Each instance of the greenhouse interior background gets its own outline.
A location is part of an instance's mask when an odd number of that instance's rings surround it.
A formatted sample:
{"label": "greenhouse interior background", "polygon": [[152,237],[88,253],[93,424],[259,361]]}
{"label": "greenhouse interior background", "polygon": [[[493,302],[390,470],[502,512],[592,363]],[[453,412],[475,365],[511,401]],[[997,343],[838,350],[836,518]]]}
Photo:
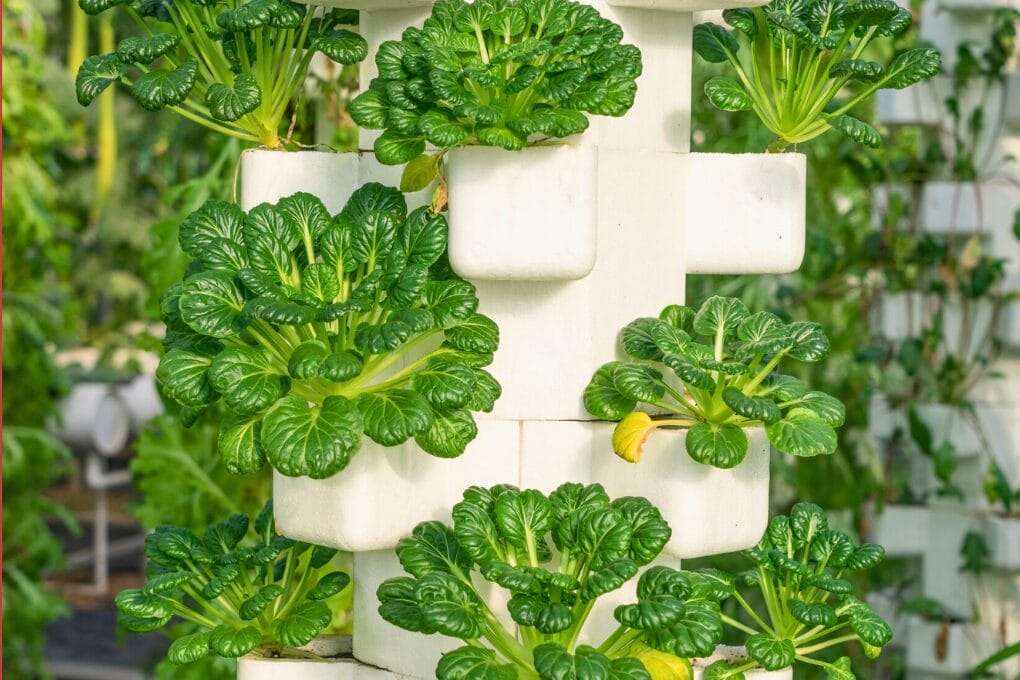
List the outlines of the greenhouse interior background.
{"label": "greenhouse interior background", "polygon": [[527,0],[328,0],[323,8],[282,0],[4,0],[3,30],[3,670],[11,680],[429,679],[450,680],[937,680],[1020,677],[1020,3],[1015,0]]}

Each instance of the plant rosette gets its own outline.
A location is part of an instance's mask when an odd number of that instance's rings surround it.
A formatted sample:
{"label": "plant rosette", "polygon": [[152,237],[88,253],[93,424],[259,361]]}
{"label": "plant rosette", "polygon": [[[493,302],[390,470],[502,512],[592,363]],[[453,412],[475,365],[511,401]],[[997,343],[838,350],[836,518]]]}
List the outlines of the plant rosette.
{"label": "plant rosette", "polygon": [[163,526],[146,537],[145,554],[150,564],[144,587],[121,591],[117,596],[118,623],[130,631],[142,633],[157,631],[176,619],[191,623],[199,630],[175,639],[166,655],[172,664],[189,664],[212,654],[235,659],[256,651],[263,655],[296,658],[318,658],[313,652],[301,650],[334,626],[334,614],[329,604],[336,604],[350,583],[349,575],[330,566],[338,551],[291,540],[276,534],[271,502],[266,505],[253,522],[240,513],[209,526],[201,538],[186,528]]}
{"label": "plant rosette", "polygon": [[[694,28],[693,48],[707,63],[730,63],[738,77],[712,77],[704,87],[709,101],[721,111],[754,111],[763,124],[777,136],[769,150],[781,151],[789,145],[806,142],[835,128],[852,141],[871,147],[881,146],[881,135],[869,124],[848,114],[881,88],[903,89],[939,74],[942,64],[940,51],[930,47],[917,47],[899,53],[886,65],[863,58],[866,49],[882,38],[893,39],[908,29],[912,22],[911,13],[892,0],[812,0],[808,1],[774,0],[764,7],[728,9],[722,15],[735,32],[713,23],[702,23]],[[845,102],[834,103],[835,98],[850,87],[853,91]]]}
{"label": "plant rosette", "polygon": [[[659,428],[690,428],[685,441],[687,453],[697,462],[721,468],[733,468],[746,457],[748,442],[744,427],[764,426],[769,440],[778,450],[801,457],[833,454],[837,445],[836,428],[843,424],[846,410],[839,400],[821,391],[811,390],[797,378],[773,372],[785,358],[811,363],[821,360],[829,350],[829,341],[818,323],[803,321],[785,323],[770,312],[750,313],[739,299],[715,296],[705,301],[698,311],[677,304],[666,307],[657,318],[639,318],[623,329],[619,341],[628,358],[606,364],[596,372],[584,393],[584,403],[589,413],[603,420],[620,421],[612,437],[615,454],[632,463],[640,462],[646,440]],[[640,405],[667,416],[652,415],[635,409]]]}
{"label": "plant rosette", "polygon": [[142,0],[78,0],[80,8],[92,16],[119,7],[145,34],[122,39],[112,53],[89,56],[79,68],[76,81],[78,103],[88,107],[104,90],[116,83],[124,84],[141,107],[151,111],[167,109],[217,132],[273,148],[281,146],[280,127],[293,102],[301,95],[312,57],[320,52],[333,61],[349,66],[367,57],[367,42],[358,34],[341,26],[357,22],[357,13],[349,10],[316,10],[288,0],[248,0],[242,3],[223,0],[176,0],[169,2]]}
{"label": "plant rosette", "polygon": [[[588,115],[622,116],[634,103],[637,76],[642,72],[640,51],[633,45],[621,44],[623,30],[590,6],[569,0],[480,0],[469,4],[461,0],[439,0],[421,28],[407,27],[399,40],[382,42],[375,58],[379,73],[366,90],[352,101],[349,112],[363,128],[384,130],[374,144],[377,159],[385,165],[407,164],[400,187],[408,192],[424,188],[439,175],[442,158],[449,149],[471,144],[519,151],[537,140],[571,137],[588,128]],[[437,153],[426,154],[426,143],[436,146]]]}
{"label": "plant rosette", "polygon": [[231,414],[221,425],[218,447],[228,471],[239,473],[258,471],[267,461],[283,475],[325,479],[343,470],[358,451],[364,434],[382,446],[397,446],[412,439],[427,453],[444,458],[457,457],[478,432],[472,411],[490,411],[501,387],[484,369],[498,346],[498,329],[492,321],[476,312],[478,302],[473,285],[451,276],[441,262],[448,234],[445,219],[423,207],[408,213],[401,192],[373,182],[358,189],[335,218],[310,194],[298,193],[274,204],[261,204],[246,214],[231,204],[211,200],[181,223],[180,245],[193,259],[187,278],[169,289],[161,304],[167,331],[157,377],[166,395],[182,405],[181,416],[187,424],[221,398]]}
{"label": "plant rosette", "polygon": [[[776,671],[799,666],[818,666],[832,679],[855,680],[848,656],[831,663],[814,657],[818,652],[853,642],[859,642],[868,658],[876,658],[892,637],[892,629],[869,606],[854,596],[852,582],[844,578],[848,573],[868,570],[879,564],[884,556],[883,547],[873,544],[855,545],[850,537],[842,531],[829,529],[826,514],[818,507],[809,503],[797,503],[788,516],[775,516],[760,544],[746,553],[755,566],[735,579],[714,570],[702,573],[709,577],[717,577],[726,593],[720,600],[734,600],[743,620],[721,614],[724,624],[746,635],[747,659],[715,661],[704,670],[704,680],[739,680],[762,677],[752,672],[757,670]],[[741,594],[738,584],[753,587],[760,593],[764,610],[760,615]]]}
{"label": "plant rosette", "polygon": [[[711,654],[723,636],[718,600],[725,595],[718,578],[655,565],[645,570],[637,581],[637,603],[621,605],[613,612],[619,627],[596,647],[576,644],[599,597],[619,589],[657,556],[672,532],[655,507],[643,498],[629,497],[611,500],[601,486],[567,483],[549,494],[507,486],[467,488],[463,501],[453,507],[453,527],[437,522],[423,522],[396,549],[407,576],[387,580],[378,588],[381,618],[403,629],[424,634],[438,634],[462,640],[465,645],[443,656],[435,670],[438,680],[454,680],[470,672],[473,677],[512,679],[647,680],[690,679],[689,658]],[[476,588],[474,576],[508,590],[507,609],[518,630],[507,630]]]}

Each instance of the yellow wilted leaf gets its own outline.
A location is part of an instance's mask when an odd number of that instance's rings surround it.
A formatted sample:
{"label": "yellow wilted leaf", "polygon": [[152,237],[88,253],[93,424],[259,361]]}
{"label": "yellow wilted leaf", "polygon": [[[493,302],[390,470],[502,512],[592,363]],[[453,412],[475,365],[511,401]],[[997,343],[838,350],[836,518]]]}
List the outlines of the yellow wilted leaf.
{"label": "yellow wilted leaf", "polygon": [[639,462],[643,454],[644,443],[657,426],[646,413],[636,411],[629,414],[619,422],[612,437],[613,447],[616,454],[628,462],[635,463]]}
{"label": "yellow wilted leaf", "polygon": [[643,664],[653,680],[690,680],[694,677],[690,661],[679,657],[644,646],[634,655]]}

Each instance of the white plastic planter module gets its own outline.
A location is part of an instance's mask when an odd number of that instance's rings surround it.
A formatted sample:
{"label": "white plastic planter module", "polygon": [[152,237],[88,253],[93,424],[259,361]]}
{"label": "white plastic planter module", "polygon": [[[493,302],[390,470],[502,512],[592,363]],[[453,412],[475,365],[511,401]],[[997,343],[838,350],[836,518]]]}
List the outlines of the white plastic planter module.
{"label": "white plastic planter module", "polygon": [[967,458],[979,455],[985,448],[980,437],[980,431],[969,415],[958,408],[947,404],[925,404],[916,406],[916,412],[921,419],[928,426],[933,438],[933,445],[937,447],[946,440],[954,447],[956,458]]}
{"label": "white plastic planter module", "polygon": [[703,10],[720,10],[739,7],[752,7],[767,4],[767,0],[608,0],[608,4],[614,6],[653,10],[679,12],[695,12]]}
{"label": "white plastic planter module", "polygon": [[940,602],[952,613],[959,616],[969,616],[973,610],[975,592],[972,579],[961,572],[963,561],[961,547],[968,532],[981,530],[981,521],[974,510],[952,501],[931,501],[931,513],[930,520],[933,530],[929,531],[929,544],[923,559],[922,572],[923,594]]}
{"label": "white plastic planter module", "polygon": [[908,626],[907,645],[907,666],[910,672],[923,672],[936,674],[940,677],[968,677],[973,668],[997,649],[989,627],[980,624],[931,622],[912,617]]}
{"label": "white plastic planter module", "polygon": [[164,409],[162,401],[156,386],[155,376],[151,373],[144,373],[137,376],[125,385],[119,385],[116,390],[117,395],[121,400],[128,412],[132,431],[137,433],[141,431],[149,421],[163,413]]}
{"label": "white plastic planter module", "polygon": [[[693,675],[694,680],[703,680],[706,668],[717,661],[741,662],[748,658],[744,647],[722,645],[716,648],[716,652],[710,657],[698,659],[692,659]],[[768,671],[761,669],[749,671],[744,673],[745,680],[793,680],[793,668],[787,668],[776,671]]]}
{"label": "white plastic planter module", "polygon": [[396,447],[383,447],[366,438],[346,469],[328,479],[294,478],[274,473],[274,510],[279,533],[295,539],[355,552],[392,548],[420,522],[431,520],[447,520],[452,506],[461,499],[463,490],[471,485],[516,484],[518,479],[518,459],[509,449],[505,455],[485,455],[495,450],[506,450],[508,443],[516,442],[517,423],[493,420],[478,420],[479,434],[459,459],[441,459],[425,453],[412,440]]}
{"label": "white plastic planter module", "polygon": [[123,402],[116,394],[114,385],[100,382],[83,382],[74,386],[69,394],[59,405],[59,418],[53,429],[56,435],[69,445],[80,450],[112,456],[121,452],[126,444],[130,432],[131,418]]}
{"label": "white plastic planter module", "polygon": [[271,658],[255,655],[250,655],[238,659],[237,672],[237,680],[351,680],[355,679],[356,663],[349,656],[351,650],[350,637],[332,636],[324,636],[307,645],[302,649],[324,657],[340,657],[347,654],[346,658],[298,659],[286,658]]}
{"label": "white plastic planter module", "polygon": [[991,554],[991,562],[996,568],[1007,571],[1020,571],[1020,518],[1011,518],[990,516],[985,524],[987,541]]}
{"label": "white plastic planter module", "polygon": [[872,533],[869,540],[885,547],[887,555],[896,557],[922,555],[926,550],[929,542],[930,522],[930,511],[926,506],[888,505],[874,518]]}
{"label": "white plastic planter module", "polygon": [[802,261],[805,247],[806,157],[798,153],[766,154],[733,154],[693,153],[688,155],[683,174],[684,215],[683,226],[686,242],[687,272],[696,274],[785,273],[795,271]]}
{"label": "white plastic planter module", "polygon": [[359,174],[359,156],[353,153],[343,154],[331,152],[305,151],[276,151],[261,149],[252,149],[244,152],[241,157],[241,208],[247,211],[264,202],[274,203],[285,197],[298,192],[308,192],[320,198],[332,215],[338,213],[358,186]]}
{"label": "white plastic planter module", "polygon": [[450,232],[449,243],[450,264],[457,273],[468,279],[541,281],[581,279],[592,271],[597,257],[597,156],[594,147],[559,144],[511,151],[486,147],[464,147],[449,151],[447,163]]}
{"label": "white plastic planter module", "polygon": [[638,496],[646,498],[659,509],[672,529],[672,536],[663,553],[683,559],[701,557],[751,548],[759,541],[767,526],[769,509],[769,474],[770,446],[762,428],[746,429],[749,444],[746,458],[734,468],[726,470],[698,463],[691,459],[685,448],[686,430],[662,430],[654,432],[647,441],[642,459],[637,465],[625,462],[611,451],[612,424],[601,423],[593,461],[593,479],[604,486],[611,497]]}

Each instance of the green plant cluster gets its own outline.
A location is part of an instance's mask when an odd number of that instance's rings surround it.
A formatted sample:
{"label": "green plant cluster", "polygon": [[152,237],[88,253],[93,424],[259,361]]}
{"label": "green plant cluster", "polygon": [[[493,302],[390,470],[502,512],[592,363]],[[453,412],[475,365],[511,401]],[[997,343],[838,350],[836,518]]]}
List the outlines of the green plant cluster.
{"label": "green plant cluster", "polygon": [[[537,679],[548,680],[651,680],[649,668],[673,669],[659,678],[682,677],[690,670],[683,658],[710,654],[722,638],[717,577],[680,572],[665,566],[650,567],[641,575],[637,590],[638,603],[617,606],[614,615],[620,626],[598,647],[576,644],[598,598],[623,586],[657,557],[672,533],[656,508],[643,498],[629,497],[611,500],[601,486],[567,483],[549,494],[507,486],[470,487],[453,510],[453,527],[435,521],[418,524],[411,536],[398,543],[397,554],[407,575],[387,580],[378,588],[379,614],[387,621],[408,631],[458,638],[466,644],[442,657],[435,674],[441,680],[471,677],[487,680]],[[518,631],[507,630],[478,585],[486,581],[509,592],[507,610]]]}
{"label": "green plant cluster", "polygon": [[358,34],[341,26],[356,22],[356,13],[345,10],[318,11],[288,0],[248,0],[242,3],[224,0],[79,0],[80,7],[91,16],[119,7],[145,34],[122,39],[114,52],[87,57],[79,70],[76,83],[78,102],[87,107],[113,83],[123,83],[142,107],[151,111],[167,109],[216,131],[273,148],[280,146],[280,125],[291,104],[300,97],[313,55],[320,52],[340,64],[355,64],[367,56],[367,42]]}
{"label": "green plant cluster", "polygon": [[[629,359],[607,363],[596,372],[584,393],[584,404],[591,414],[601,419],[620,421],[612,440],[616,454],[631,462],[639,462],[646,441],[658,427],[687,427],[686,450],[696,462],[731,469],[746,457],[748,442],[745,427],[764,426],[769,439],[777,449],[798,456],[828,455],[835,451],[837,442],[836,428],[843,424],[846,411],[839,400],[823,392],[810,389],[798,379],[775,372],[784,359],[816,363],[828,353],[829,342],[820,325],[812,322],[784,322],[775,315],[764,311],[752,314],[739,299],[713,296],[697,310],[676,304],[666,307],[657,318],[639,318],[622,330],[619,342]],[[639,405],[670,414],[662,417],[635,410]]]}
{"label": "green plant cluster", "polygon": [[718,578],[726,594],[721,600],[732,599],[748,618],[749,624],[722,614],[724,623],[747,635],[745,644],[749,658],[745,661],[719,661],[705,670],[705,680],[743,680],[746,673],[756,669],[777,670],[801,664],[822,667],[830,680],[855,680],[850,658],[843,656],[833,663],[816,657],[822,651],[852,642],[860,643],[869,658],[876,658],[892,638],[892,629],[869,606],[854,596],[854,585],[843,576],[875,568],[884,559],[884,548],[873,544],[856,545],[845,532],[829,528],[827,516],[817,505],[798,502],[788,516],[774,516],[760,544],[746,553],[755,567],[741,575],[739,582],[759,590],[765,609],[760,615],[739,592],[736,580],[723,577],[713,570],[705,576]]}
{"label": "green plant cluster", "polygon": [[[932,47],[915,47],[897,54],[887,65],[867,59],[866,49],[878,39],[893,38],[906,31],[912,21],[911,13],[891,0],[774,0],[763,7],[724,10],[724,18],[736,33],[711,22],[697,25],[694,34],[694,49],[703,60],[713,63],[729,62],[738,78],[716,77],[707,82],[704,90],[711,104],[724,111],[753,110],[762,123],[778,137],[769,148],[780,151],[788,145],[806,142],[834,128],[856,143],[872,147],[881,146],[881,135],[870,124],[848,114],[882,88],[903,89],[939,74],[942,64],[941,54]],[[855,88],[846,102],[833,102],[847,87]]]}
{"label": "green plant cluster", "polygon": [[167,395],[185,407],[181,414],[187,423],[221,397],[231,414],[222,424],[218,446],[229,471],[241,473],[259,471],[266,459],[284,475],[326,478],[344,469],[360,448],[362,433],[383,446],[395,446],[413,438],[428,454],[456,458],[478,432],[471,411],[490,411],[502,390],[485,369],[498,345],[498,328],[478,312],[474,286],[449,274],[440,262],[447,245],[446,219],[424,207],[408,212],[404,198],[398,190],[372,182],[357,189],[339,215],[332,217],[318,199],[304,192],[244,212],[232,204],[212,200],[184,221],[180,230],[181,248],[195,259],[187,277],[169,289],[162,303],[168,331],[157,377]]}
{"label": "green plant cluster", "polygon": [[175,664],[189,664],[212,654],[233,659],[257,650],[266,654],[303,656],[299,649],[330,628],[334,618],[328,602],[349,587],[349,575],[330,566],[338,551],[303,543],[277,535],[273,519],[272,502],[267,503],[252,523],[247,516],[238,513],[208,527],[201,538],[187,528],[162,526],[146,537],[145,553],[152,567],[143,588],[123,590],[116,597],[119,624],[134,632],[151,632],[167,626],[175,617],[197,625],[198,631],[175,639],[168,652],[168,659]]}
{"label": "green plant cluster", "polygon": [[[467,145],[484,145],[519,151],[537,136],[544,138],[567,137],[584,131],[588,125],[588,114],[622,116],[632,106],[636,92],[636,78],[641,72],[641,54],[634,45],[621,44],[623,30],[588,5],[568,0],[439,0],[422,28],[406,28],[400,40],[383,42],[375,57],[380,75],[351,104],[351,115],[361,127],[385,130],[374,144],[379,162],[396,165],[411,162],[405,175],[405,189],[420,189],[435,177],[441,155],[450,148]],[[440,150],[437,154],[425,155],[426,142]]]}

